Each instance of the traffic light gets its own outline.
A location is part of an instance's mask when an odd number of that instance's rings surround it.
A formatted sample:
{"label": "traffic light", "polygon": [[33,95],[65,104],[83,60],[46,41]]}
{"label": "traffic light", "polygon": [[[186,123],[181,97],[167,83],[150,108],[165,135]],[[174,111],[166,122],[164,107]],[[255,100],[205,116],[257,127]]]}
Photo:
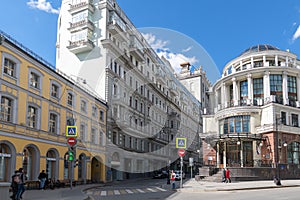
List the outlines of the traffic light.
{"label": "traffic light", "polygon": [[69,161],[73,161],[74,159],[74,155],[73,151],[69,151]]}

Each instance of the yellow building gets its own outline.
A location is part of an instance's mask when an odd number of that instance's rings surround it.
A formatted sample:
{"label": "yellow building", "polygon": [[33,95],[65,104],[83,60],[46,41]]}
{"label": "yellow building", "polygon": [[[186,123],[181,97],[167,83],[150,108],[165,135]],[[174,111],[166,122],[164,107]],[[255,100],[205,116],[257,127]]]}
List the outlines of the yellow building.
{"label": "yellow building", "polygon": [[68,180],[70,177],[70,161],[68,161],[68,147],[66,135],[66,125],[77,125],[78,135],[76,149],[76,165],[74,169],[74,179],[85,183],[90,181],[97,182],[105,182],[106,178],[105,159],[105,145],[107,104],[102,100],[89,91],[81,84],[61,73],[53,69],[48,63],[28,49],[11,38],[6,34],[0,31],[0,66],[1,70],[0,81],[0,97],[1,101],[0,114],[0,182],[6,181],[10,181],[14,170],[23,167],[27,174],[28,180],[36,180],[41,170],[47,170],[49,178],[57,180]]}

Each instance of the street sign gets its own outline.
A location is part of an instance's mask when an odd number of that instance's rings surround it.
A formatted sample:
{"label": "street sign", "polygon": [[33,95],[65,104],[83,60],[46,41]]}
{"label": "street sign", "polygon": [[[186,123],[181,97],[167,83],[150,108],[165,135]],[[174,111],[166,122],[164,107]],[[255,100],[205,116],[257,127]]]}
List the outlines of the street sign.
{"label": "street sign", "polygon": [[72,146],[76,145],[77,141],[76,138],[71,138],[71,137],[67,139],[68,144],[71,146]]}
{"label": "street sign", "polygon": [[178,149],[178,153],[179,157],[183,157],[185,154],[185,150],[183,149]]}
{"label": "street sign", "polygon": [[186,138],[176,138],[176,148],[182,149],[186,149]]}
{"label": "street sign", "polygon": [[66,129],[66,137],[77,137],[78,136],[77,127],[78,126],[67,126]]}

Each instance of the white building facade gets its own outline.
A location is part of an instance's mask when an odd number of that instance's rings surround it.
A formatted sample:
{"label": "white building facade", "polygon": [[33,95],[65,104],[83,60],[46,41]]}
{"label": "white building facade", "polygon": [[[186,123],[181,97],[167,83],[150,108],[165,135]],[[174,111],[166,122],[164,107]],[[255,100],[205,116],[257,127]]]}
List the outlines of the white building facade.
{"label": "white building facade", "polygon": [[228,63],[223,69],[222,78],[215,83],[210,92],[212,101],[210,101],[207,114],[203,116],[204,132],[210,132],[215,133],[216,137],[217,163],[217,167],[276,167],[281,166],[280,169],[290,169],[294,167],[298,169],[300,157],[300,133],[299,119],[300,113],[300,62],[296,55],[288,51],[283,51],[271,45],[258,45],[249,48],[239,56]]}
{"label": "white building facade", "polygon": [[178,168],[178,158],[175,140],[180,137],[187,138],[187,154],[185,158],[185,171],[189,157],[193,157],[195,161],[199,161],[198,152],[198,136],[202,126],[201,121],[200,102],[175,78],[173,69],[167,60],[159,57],[148,44],[142,35],[134,26],[114,0],[63,0],[58,21],[56,67],[68,75],[75,76],[82,80],[98,94],[106,100],[109,107],[107,115],[107,159],[106,164],[108,173],[112,173],[111,180],[120,180],[137,176],[143,176],[148,172],[170,167],[174,169]]}

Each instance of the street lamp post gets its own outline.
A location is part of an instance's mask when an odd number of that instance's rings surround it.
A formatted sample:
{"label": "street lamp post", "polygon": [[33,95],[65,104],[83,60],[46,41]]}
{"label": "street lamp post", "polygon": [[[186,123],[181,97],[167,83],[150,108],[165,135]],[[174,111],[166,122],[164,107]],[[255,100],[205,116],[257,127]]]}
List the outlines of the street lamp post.
{"label": "street lamp post", "polygon": [[281,185],[280,177],[279,160],[279,134],[278,127],[279,123],[277,122],[281,122],[281,118],[276,118],[275,124],[276,128],[275,146],[276,154],[275,159],[276,171],[276,175],[274,179],[274,183],[277,185]]}

